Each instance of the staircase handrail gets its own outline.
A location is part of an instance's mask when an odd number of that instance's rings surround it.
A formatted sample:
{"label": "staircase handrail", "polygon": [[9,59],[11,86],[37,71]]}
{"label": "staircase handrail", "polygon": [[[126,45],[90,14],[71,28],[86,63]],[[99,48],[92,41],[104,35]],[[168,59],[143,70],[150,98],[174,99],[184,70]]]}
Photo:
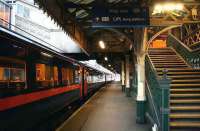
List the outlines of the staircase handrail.
{"label": "staircase handrail", "polygon": [[188,47],[182,42],[172,34],[169,34],[167,41],[168,46],[170,46],[174,49],[175,49],[178,54],[192,67],[195,68],[200,68],[200,56],[199,52],[196,51],[198,50],[193,50]]}
{"label": "staircase handrail", "polygon": [[172,34],[170,32],[169,36],[173,37],[181,46],[190,52],[194,52],[195,51],[191,49],[180,40]]}
{"label": "staircase handrail", "polygon": [[[169,92],[171,80],[167,77],[167,70],[164,69],[163,71],[163,75],[162,77],[158,76],[157,72],[155,70],[154,66],[151,61],[149,56],[147,55],[146,54],[145,62],[145,66],[146,82],[148,86],[147,89],[148,92],[146,92],[147,94],[147,117],[150,117],[150,120],[154,119],[153,120],[154,124],[158,125],[159,131],[169,131]],[[159,119],[159,123],[158,121]]]}
{"label": "staircase handrail", "polygon": [[200,28],[198,28],[196,29],[191,32],[190,33],[190,34],[186,36],[182,39],[183,41],[190,37],[191,36],[196,33],[200,30]]}
{"label": "staircase handrail", "polygon": [[150,100],[153,106],[153,110],[155,114],[156,118],[156,120],[152,120],[156,123],[157,123],[157,126],[160,127],[161,125],[159,118],[159,112],[157,108],[156,109],[156,104],[153,98],[153,96],[150,88],[147,81],[145,82],[146,84],[147,90],[148,92],[146,93],[149,93]]}
{"label": "staircase handrail", "polygon": [[147,60],[149,64],[151,69],[154,73],[154,74],[158,80],[160,78],[162,77],[158,76],[159,75],[155,72],[158,72],[154,69],[156,69],[154,65],[150,59],[150,57],[147,53],[146,58],[146,62]]}
{"label": "staircase handrail", "polygon": [[[183,43],[189,47],[190,48],[192,46],[196,45],[200,45],[200,41],[198,37],[197,39],[197,33],[199,36],[200,30],[200,28],[198,28],[192,32],[187,36],[183,39],[182,38]],[[200,47],[196,48],[195,47],[194,51],[199,51],[200,49]],[[190,41],[191,39],[191,43]]]}

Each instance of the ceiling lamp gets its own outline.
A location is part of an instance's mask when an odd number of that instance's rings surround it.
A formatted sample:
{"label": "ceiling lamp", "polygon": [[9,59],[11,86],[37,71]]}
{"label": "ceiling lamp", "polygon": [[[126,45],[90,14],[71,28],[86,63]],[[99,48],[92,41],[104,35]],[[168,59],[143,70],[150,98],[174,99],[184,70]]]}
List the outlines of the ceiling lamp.
{"label": "ceiling lamp", "polygon": [[103,58],[105,59],[103,60],[108,61],[108,58],[106,57]]}
{"label": "ceiling lamp", "polygon": [[105,43],[103,41],[99,41],[99,45],[101,49],[105,49]]}

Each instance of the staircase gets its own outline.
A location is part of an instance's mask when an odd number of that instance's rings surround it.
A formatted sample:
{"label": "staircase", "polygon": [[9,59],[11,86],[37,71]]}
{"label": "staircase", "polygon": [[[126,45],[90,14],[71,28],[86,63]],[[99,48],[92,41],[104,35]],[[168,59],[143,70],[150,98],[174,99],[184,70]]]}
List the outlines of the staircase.
{"label": "staircase", "polygon": [[191,68],[190,67],[173,49],[169,48],[150,48],[149,51],[149,56],[154,67],[157,72],[158,76],[162,76],[163,74],[163,69],[167,69],[168,71],[167,76],[171,78],[172,82],[170,86],[170,125],[170,131],[200,131],[200,70],[196,70]]}

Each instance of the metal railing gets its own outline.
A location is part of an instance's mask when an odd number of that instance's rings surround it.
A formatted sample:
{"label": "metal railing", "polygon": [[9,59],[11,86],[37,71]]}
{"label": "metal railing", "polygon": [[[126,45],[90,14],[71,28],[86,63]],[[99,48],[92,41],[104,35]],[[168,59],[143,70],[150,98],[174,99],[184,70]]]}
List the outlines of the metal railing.
{"label": "metal railing", "polygon": [[190,33],[190,35],[189,35],[182,40],[183,43],[194,51],[200,51],[200,28],[197,29]]}
{"label": "metal railing", "polygon": [[152,123],[157,125],[159,129],[159,131],[169,131],[169,112],[170,114],[169,107],[169,98],[170,100],[169,93],[170,86],[171,80],[167,78],[167,73],[164,69],[163,76],[161,77],[159,77],[148,55],[147,55],[145,59],[145,65],[146,83],[146,90],[147,100],[146,111],[146,115]]}
{"label": "metal railing", "polygon": [[179,40],[174,35],[170,34],[168,37],[167,42],[168,46],[172,47],[182,58],[183,56],[183,58],[192,68],[196,69],[200,69],[200,56],[199,52],[196,51],[191,49],[184,44],[184,43]]}

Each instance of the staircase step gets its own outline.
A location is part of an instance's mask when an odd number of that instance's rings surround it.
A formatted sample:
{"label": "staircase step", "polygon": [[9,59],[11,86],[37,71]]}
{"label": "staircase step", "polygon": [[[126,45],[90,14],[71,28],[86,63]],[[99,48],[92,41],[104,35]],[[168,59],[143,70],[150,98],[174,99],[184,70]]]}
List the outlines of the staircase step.
{"label": "staircase step", "polygon": [[176,58],[150,58],[152,62],[156,61],[165,62],[169,61],[174,62],[178,62],[176,61],[181,62],[183,61],[183,60]]}
{"label": "staircase step", "polygon": [[170,116],[170,118],[176,119],[174,118],[179,119],[181,118],[184,119],[182,118],[186,119],[190,118],[190,119],[194,118],[195,119],[200,118],[200,113],[171,113]]}
{"label": "staircase step", "polygon": [[157,68],[164,68],[162,67],[169,68],[176,68],[189,67],[185,64],[155,64],[153,65]]}
{"label": "staircase step", "polygon": [[167,75],[172,81],[170,85],[170,130],[190,131],[197,129],[199,131],[200,131],[200,70],[196,70],[191,68],[173,49],[169,48],[150,48],[148,54],[149,52],[149,57],[154,66],[158,76],[162,77],[163,73],[163,70],[168,70]]}
{"label": "staircase step", "polygon": [[154,55],[161,56],[173,56],[171,55],[176,56],[176,54],[172,52],[157,52],[159,53],[155,52],[149,52],[149,56],[156,56]]}
{"label": "staircase step", "polygon": [[[184,72],[167,72],[167,75],[194,75],[199,74],[200,76],[200,72],[186,72],[182,71]],[[156,73],[159,75],[163,75],[163,72],[158,72],[160,73]]]}
{"label": "staircase step", "polygon": [[170,60],[174,61],[172,60],[182,61],[182,59],[178,57],[172,56],[149,56],[151,60],[161,60],[165,61],[163,60],[168,61],[172,61]]}
{"label": "staircase step", "polygon": [[[185,68],[173,69],[175,68],[168,68],[169,73],[170,72],[183,71],[188,72],[186,71],[192,72],[199,71],[200,73],[200,70],[199,69]],[[164,70],[162,69],[164,68],[158,68],[155,70],[160,71]]]}
{"label": "staircase step", "polygon": [[170,56],[173,56],[178,57],[175,53],[169,54],[156,53],[154,54],[153,53],[149,54],[150,57],[155,56],[156,57],[160,57],[165,56],[163,57],[168,56],[166,57]]}
{"label": "staircase step", "polygon": [[186,84],[170,84],[171,88],[176,87],[200,87],[200,84],[196,83],[198,84],[190,84],[186,83],[188,84],[184,83]]}
{"label": "staircase step", "polygon": [[[171,68],[166,69],[170,72],[176,71],[174,72],[179,71],[193,71],[195,70],[190,68],[186,67],[188,68],[177,68],[179,69]],[[156,71],[162,71],[164,69],[162,68],[157,68]],[[198,70],[197,69],[197,71],[198,71]],[[199,69],[199,71],[200,71],[200,70]]]}
{"label": "staircase step", "polygon": [[182,111],[187,110],[193,111],[198,110],[200,111],[200,106],[172,106],[171,105],[170,110],[184,110]]}
{"label": "staircase step", "polygon": [[151,60],[163,60],[164,62],[164,60],[168,61],[166,60],[170,61],[179,60],[177,61],[181,61],[183,60],[179,57],[177,57],[173,56],[175,57],[163,56],[149,56]]}
{"label": "staircase step", "polygon": [[160,67],[165,68],[169,68],[167,67],[172,68],[170,67],[176,68],[189,67],[186,65],[154,65],[156,69],[157,68],[162,68]]}
{"label": "staircase step", "polygon": [[171,61],[175,60],[182,61],[182,59],[178,57],[172,56],[149,56],[151,60],[161,60],[165,61],[163,60],[168,61],[170,61],[173,60]]}
{"label": "staircase step", "polygon": [[181,98],[188,97],[200,97],[200,94],[170,94],[170,97],[183,97]]}
{"label": "staircase step", "polygon": [[[187,121],[189,122],[170,122],[170,126],[173,127],[199,127],[200,129],[200,122],[196,122],[192,121],[193,122]],[[192,130],[191,129],[191,131],[192,131]]]}
{"label": "staircase step", "polygon": [[177,86],[182,87],[188,86],[193,87],[199,87],[200,85],[200,84],[193,84],[189,83],[191,84],[170,84],[172,88],[173,87],[175,86],[176,88]]}
{"label": "staircase step", "polygon": [[200,103],[200,99],[183,99],[179,100],[170,100],[170,103],[173,104],[182,104],[185,103],[183,104],[188,103]]}
{"label": "staircase step", "polygon": [[187,65],[184,63],[157,63],[153,62],[154,65]]}
{"label": "staircase step", "polygon": [[200,88],[188,88],[186,89],[170,89],[170,92],[200,92]]}
{"label": "staircase step", "polygon": [[159,64],[163,63],[161,64],[166,64],[171,63],[169,64],[178,63],[180,64],[182,63],[186,64],[182,61],[178,61],[176,60],[172,61],[168,61],[164,60],[165,61],[159,60],[152,60],[152,62],[156,64],[161,63]]}
{"label": "staircase step", "polygon": [[182,75],[178,75],[176,76],[170,76],[170,78],[174,79],[172,80],[181,79],[192,79],[190,78],[195,79],[200,79],[200,76],[196,75],[184,75],[180,76]]}
{"label": "staircase step", "polygon": [[200,79],[182,79],[184,80],[180,79],[182,80],[172,80],[172,84],[175,83],[200,83]]}

